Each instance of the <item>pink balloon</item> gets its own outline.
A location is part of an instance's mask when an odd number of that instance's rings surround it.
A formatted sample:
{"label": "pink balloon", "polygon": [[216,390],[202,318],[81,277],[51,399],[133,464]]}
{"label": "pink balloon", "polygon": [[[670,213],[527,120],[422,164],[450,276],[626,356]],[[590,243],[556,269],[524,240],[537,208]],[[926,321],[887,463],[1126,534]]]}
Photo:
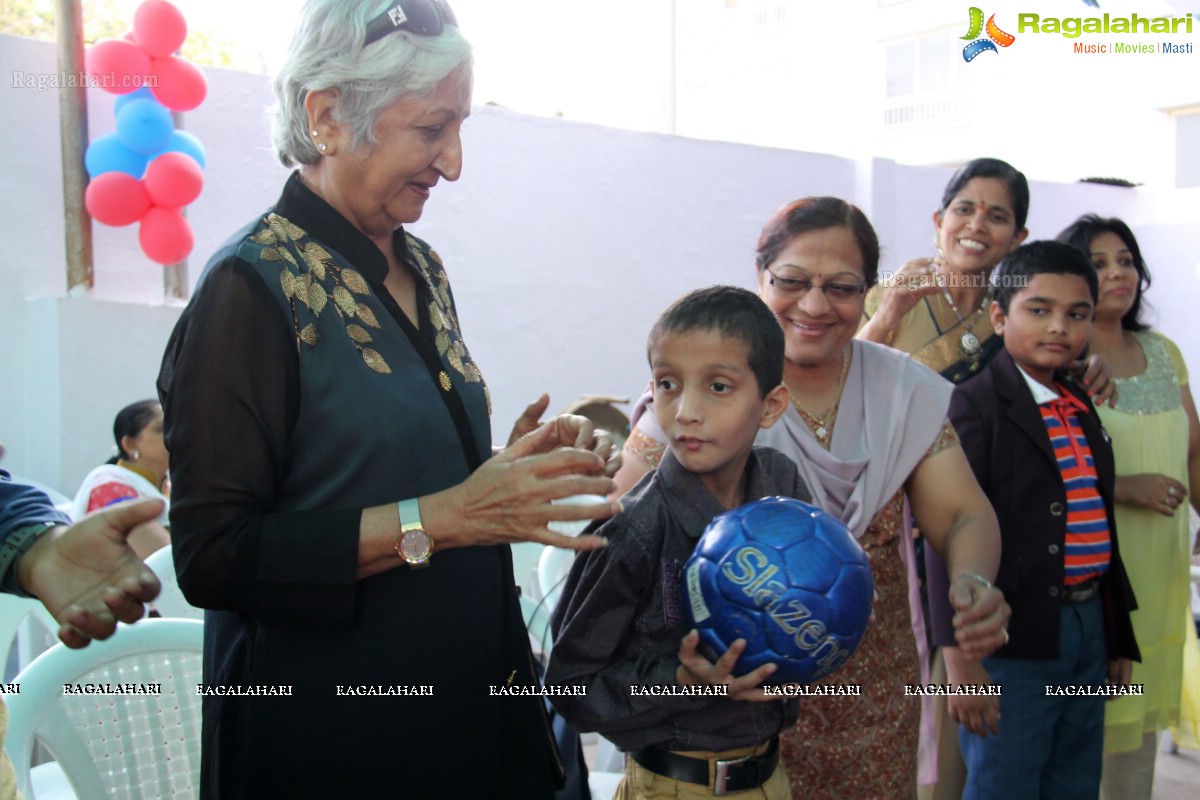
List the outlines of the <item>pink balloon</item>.
{"label": "pink balloon", "polygon": [[170,55],[180,48],[187,35],[187,27],[183,14],[174,6],[164,0],[146,0],[135,10],[133,30],[137,40],[150,56],[161,57]]}
{"label": "pink balloon", "polygon": [[161,104],[174,111],[186,111],[194,109],[203,102],[207,91],[206,81],[200,70],[189,62],[179,57],[168,56],[154,59],[151,66],[151,91]]}
{"label": "pink balloon", "polygon": [[85,206],[93,218],[106,225],[117,227],[129,225],[141,219],[151,208],[151,201],[143,182],[126,173],[113,171],[100,174],[90,181],[85,192]]}
{"label": "pink balloon", "polygon": [[144,253],[152,260],[163,265],[174,264],[183,260],[191,252],[194,242],[193,232],[190,225],[179,210],[151,207],[142,219],[139,231],[139,242]]}
{"label": "pink balloon", "polygon": [[106,39],[98,42],[87,50],[85,61],[87,73],[97,78],[100,87],[114,94],[128,94],[145,85],[151,73],[151,60],[144,50],[136,44],[120,39]]}
{"label": "pink balloon", "polygon": [[171,209],[180,208],[194,201],[199,195],[203,186],[203,177],[201,169],[194,159],[182,152],[167,152],[151,161],[143,178],[148,195],[156,206]]}

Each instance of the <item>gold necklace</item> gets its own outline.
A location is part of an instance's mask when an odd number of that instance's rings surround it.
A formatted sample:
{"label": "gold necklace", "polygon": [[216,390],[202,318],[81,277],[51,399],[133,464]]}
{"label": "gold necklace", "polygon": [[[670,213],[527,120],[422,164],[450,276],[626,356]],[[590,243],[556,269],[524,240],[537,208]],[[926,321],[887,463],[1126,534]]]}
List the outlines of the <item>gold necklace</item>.
{"label": "gold necklace", "polygon": [[830,444],[832,428],[836,418],[845,381],[848,372],[849,360],[849,345],[843,350],[841,370],[838,382],[837,397],[831,406],[822,417],[818,418],[803,408],[794,394],[789,393],[790,400],[800,414],[801,418],[812,431],[820,443],[828,448]]}

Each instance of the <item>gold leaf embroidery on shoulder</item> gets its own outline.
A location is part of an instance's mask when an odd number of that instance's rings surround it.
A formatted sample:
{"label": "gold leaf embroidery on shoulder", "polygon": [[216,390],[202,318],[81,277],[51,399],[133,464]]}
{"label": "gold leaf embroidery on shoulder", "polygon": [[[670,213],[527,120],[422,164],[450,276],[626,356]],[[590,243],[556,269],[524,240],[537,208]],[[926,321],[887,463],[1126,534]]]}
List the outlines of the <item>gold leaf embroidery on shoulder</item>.
{"label": "gold leaf embroidery on shoulder", "polygon": [[363,358],[368,367],[377,372],[383,374],[390,374],[391,370],[386,362],[375,350],[368,348],[363,348],[361,351]]}
{"label": "gold leaf embroidery on shoulder", "polygon": [[446,321],[440,306],[437,302],[431,302],[429,308],[431,322],[435,330],[441,331],[445,330],[447,326]]}
{"label": "gold leaf embroidery on shoulder", "polygon": [[462,359],[458,353],[456,348],[451,348],[447,354],[447,358],[453,368],[465,377],[464,365]]}
{"label": "gold leaf embroidery on shoulder", "polygon": [[325,280],[326,274],[326,263],[331,261],[328,253],[322,248],[314,243],[310,242],[305,244],[301,251],[301,256],[312,274],[319,280]]}
{"label": "gold leaf embroidery on shoulder", "polygon": [[347,325],[346,329],[352,340],[361,344],[369,343],[373,341],[373,337],[365,329],[354,323]]}
{"label": "gold leaf embroidery on shoulder", "polygon": [[296,293],[296,282],[295,278],[289,270],[285,268],[281,271],[280,277],[282,289],[285,296],[290,299],[294,297]]}
{"label": "gold leaf embroidery on shoulder", "polygon": [[356,314],[357,308],[357,304],[350,292],[344,287],[339,285],[334,287],[332,294],[334,302],[338,309],[347,317],[352,317]]}
{"label": "gold leaf embroidery on shoulder", "polygon": [[312,282],[312,277],[311,273],[305,273],[298,278],[294,279],[294,289],[295,299],[308,306],[309,301],[308,296],[309,288]]}
{"label": "gold leaf embroidery on shoulder", "polygon": [[328,301],[328,296],[323,286],[318,283],[314,283],[309,287],[308,294],[308,304],[314,315],[319,316],[325,307]]}
{"label": "gold leaf embroidery on shoulder", "polygon": [[352,293],[363,295],[369,295],[369,288],[367,283],[360,273],[352,269],[342,269],[340,274],[345,285]]}
{"label": "gold leaf embroidery on shoulder", "polygon": [[379,329],[380,326],[372,310],[364,304],[359,303],[356,308],[357,315],[362,322],[369,327]]}
{"label": "gold leaf embroidery on shoulder", "polygon": [[445,355],[450,347],[450,336],[446,331],[442,331],[437,334],[435,341],[436,347],[439,355]]}
{"label": "gold leaf embroidery on shoulder", "polygon": [[443,261],[438,253],[435,250],[431,249],[428,252],[428,257],[440,267],[444,267]]}
{"label": "gold leaf embroidery on shoulder", "polygon": [[304,243],[302,247],[302,252],[307,253],[318,260],[323,262],[332,261],[332,256],[323,246],[316,242],[311,240]]}
{"label": "gold leaf embroidery on shoulder", "polygon": [[421,248],[410,241],[410,251],[413,255],[418,269],[428,277],[430,271],[428,263]]}
{"label": "gold leaf embroidery on shoulder", "polygon": [[[392,371],[386,360],[378,351],[362,346],[374,342],[374,336],[366,329],[382,327],[368,304],[358,302],[355,295],[369,298],[372,294],[370,286],[362,274],[352,268],[340,266],[321,244],[307,239],[305,231],[277,214],[270,214],[266,220],[268,228],[254,235],[253,240],[264,247],[260,254],[264,261],[284,262],[280,278],[281,286],[291,305],[297,348],[304,344],[315,346],[321,337],[317,322],[302,326],[297,311],[298,306],[306,306],[318,320],[326,307],[332,303],[337,314],[346,324],[347,335],[367,366],[376,373],[387,375]],[[356,317],[363,324],[351,323],[347,320]]]}
{"label": "gold leaf embroidery on shoulder", "polygon": [[305,231],[284,218],[273,212],[267,218],[268,225],[275,235],[278,240],[282,243],[302,238],[306,236]]}

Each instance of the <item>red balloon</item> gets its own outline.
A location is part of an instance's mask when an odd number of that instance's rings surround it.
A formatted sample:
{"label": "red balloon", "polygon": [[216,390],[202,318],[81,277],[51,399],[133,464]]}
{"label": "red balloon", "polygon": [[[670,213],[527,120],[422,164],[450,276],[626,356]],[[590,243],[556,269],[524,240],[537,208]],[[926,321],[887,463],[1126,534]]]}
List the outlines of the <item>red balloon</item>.
{"label": "red balloon", "polygon": [[179,210],[151,207],[142,219],[139,231],[139,242],[143,251],[151,260],[164,265],[179,263],[191,252],[194,242],[194,236],[190,225]]}
{"label": "red balloon", "polygon": [[164,0],[145,0],[135,11],[133,26],[134,33],[138,41],[148,54],[155,57],[169,56],[181,47],[187,35],[187,27],[183,14],[174,6]]}
{"label": "red balloon", "polygon": [[151,82],[151,91],[161,104],[174,111],[186,111],[194,109],[204,100],[207,90],[206,81],[200,70],[189,62],[179,57],[169,56],[152,60],[151,73],[154,77]]}
{"label": "red balloon", "polygon": [[85,62],[87,72],[96,78],[100,87],[114,94],[128,94],[146,84],[151,73],[151,60],[144,50],[136,44],[120,39],[106,39],[98,42],[87,50]]}
{"label": "red balloon", "polygon": [[146,190],[154,205],[168,209],[180,208],[194,201],[199,195],[203,186],[203,175],[199,166],[193,158],[181,152],[167,152],[151,161],[143,178]]}
{"label": "red balloon", "polygon": [[93,218],[106,225],[117,227],[129,225],[141,219],[151,208],[151,201],[143,182],[126,173],[113,171],[100,174],[90,181],[85,192],[85,206]]}

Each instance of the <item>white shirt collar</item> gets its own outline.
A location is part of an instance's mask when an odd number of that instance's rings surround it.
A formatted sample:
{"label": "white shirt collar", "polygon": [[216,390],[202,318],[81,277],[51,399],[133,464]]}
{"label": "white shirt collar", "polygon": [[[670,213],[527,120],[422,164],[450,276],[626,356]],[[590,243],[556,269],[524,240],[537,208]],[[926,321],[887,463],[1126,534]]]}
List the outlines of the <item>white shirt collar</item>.
{"label": "white shirt collar", "polygon": [[1022,368],[1018,365],[1015,365],[1024,379],[1030,390],[1036,403],[1040,405],[1060,397],[1060,394],[1048,388],[1033,378]]}

